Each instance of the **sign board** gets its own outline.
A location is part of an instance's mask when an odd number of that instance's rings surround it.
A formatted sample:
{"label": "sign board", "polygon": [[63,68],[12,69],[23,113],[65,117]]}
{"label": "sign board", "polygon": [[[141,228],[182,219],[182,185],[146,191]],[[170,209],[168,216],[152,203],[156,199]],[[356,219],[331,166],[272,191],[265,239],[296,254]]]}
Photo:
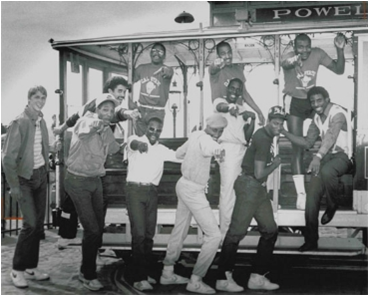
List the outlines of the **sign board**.
{"label": "sign board", "polygon": [[310,5],[295,7],[260,8],[255,9],[255,19],[254,21],[258,23],[262,22],[266,23],[271,22],[305,21],[326,21],[350,19],[367,19],[367,6],[368,2],[362,2],[362,3],[327,5],[319,5],[310,6]]}

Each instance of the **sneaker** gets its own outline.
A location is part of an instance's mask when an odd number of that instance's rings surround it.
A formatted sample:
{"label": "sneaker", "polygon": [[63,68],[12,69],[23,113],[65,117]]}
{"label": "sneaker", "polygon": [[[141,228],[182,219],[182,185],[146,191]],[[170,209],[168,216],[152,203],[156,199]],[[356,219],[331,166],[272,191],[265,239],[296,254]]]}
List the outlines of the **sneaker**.
{"label": "sneaker", "polygon": [[28,284],[24,276],[24,272],[22,271],[18,271],[12,270],[10,274],[10,276],[15,287],[20,288],[27,288],[28,286]]}
{"label": "sneaker", "polygon": [[48,280],[50,278],[48,274],[46,273],[44,273],[36,269],[26,269],[24,273],[25,278],[29,280],[35,280],[39,281]]}
{"label": "sneaker", "polygon": [[148,277],[148,282],[151,284],[157,284],[157,282],[153,277],[152,279],[149,275]]}
{"label": "sneaker", "polygon": [[171,272],[163,270],[162,274],[160,278],[160,284],[164,285],[179,284],[185,284],[189,282],[190,281],[189,278],[187,278],[180,276],[176,274],[172,271]]}
{"label": "sneaker", "polygon": [[271,283],[269,279],[267,279],[264,275],[260,275],[255,273],[252,273],[248,282],[248,288],[254,290],[274,290],[279,289],[279,285],[277,284]]}
{"label": "sneaker", "polygon": [[306,193],[305,193],[302,192],[297,195],[296,208],[299,210],[305,210],[306,200]]}
{"label": "sneaker", "polygon": [[80,272],[79,275],[79,279],[83,284],[84,287],[92,291],[97,291],[104,288],[104,287],[98,279],[89,280],[85,279],[84,275]]}
{"label": "sneaker", "polygon": [[153,288],[150,283],[146,280],[143,280],[139,282],[134,282],[134,288],[140,291],[148,290],[152,290]]}
{"label": "sneaker", "polygon": [[240,292],[244,291],[244,288],[238,285],[234,280],[231,272],[227,271],[225,274],[226,276],[226,280],[217,280],[216,285],[216,289],[221,291],[232,292]]}
{"label": "sneaker", "polygon": [[57,244],[58,249],[61,250],[65,249],[66,248],[70,245],[80,245],[82,244],[82,240],[81,238],[67,239],[63,238],[59,238]]}
{"label": "sneaker", "polygon": [[186,289],[187,290],[194,293],[199,294],[215,294],[216,292],[215,290],[206,284],[201,280],[197,281],[193,281],[191,278],[191,281],[187,284]]}

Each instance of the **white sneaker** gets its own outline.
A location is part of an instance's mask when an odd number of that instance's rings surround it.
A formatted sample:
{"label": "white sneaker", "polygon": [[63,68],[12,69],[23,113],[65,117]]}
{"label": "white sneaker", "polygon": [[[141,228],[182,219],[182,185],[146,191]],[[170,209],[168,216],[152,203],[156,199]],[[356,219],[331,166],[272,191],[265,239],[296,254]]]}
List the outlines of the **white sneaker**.
{"label": "white sneaker", "polygon": [[28,286],[28,284],[24,276],[24,272],[22,271],[18,271],[12,270],[10,274],[10,276],[15,287],[20,288],[27,288]]}
{"label": "white sneaker", "polygon": [[133,285],[135,289],[142,291],[147,290],[152,290],[153,288],[149,282],[146,280],[145,280],[138,282],[134,282],[134,285]]}
{"label": "white sneaker", "polygon": [[190,281],[189,278],[187,278],[180,276],[176,274],[172,271],[169,271],[163,270],[160,279],[160,284],[164,285],[179,284],[185,284],[189,282]]}
{"label": "white sneaker", "polygon": [[306,200],[306,193],[300,192],[302,193],[298,193],[297,198],[296,204],[296,208],[299,210],[305,210]]}
{"label": "white sneaker", "polygon": [[216,289],[221,291],[232,292],[240,292],[244,291],[244,288],[238,285],[234,280],[231,272],[227,271],[225,274],[226,276],[226,280],[217,280],[216,285]]}
{"label": "white sneaker", "polygon": [[85,279],[84,275],[80,272],[79,275],[79,279],[83,284],[84,287],[92,291],[97,291],[103,289],[104,287],[98,279],[89,280]]}
{"label": "white sneaker", "polygon": [[26,269],[24,273],[25,278],[29,280],[35,280],[39,281],[48,280],[50,278],[48,274],[46,273],[44,273],[36,269]]}
{"label": "white sneaker", "polygon": [[59,238],[57,244],[58,249],[61,250],[66,248],[70,245],[81,245],[82,243],[82,239],[77,237],[73,239],[71,239]]}
{"label": "white sneaker", "polygon": [[277,284],[271,283],[270,280],[265,277],[265,276],[254,273],[252,273],[248,282],[248,288],[254,290],[274,290],[279,289],[279,285]]}
{"label": "white sneaker", "polygon": [[201,278],[194,280],[193,277],[195,275],[192,275],[190,280],[186,287],[186,290],[198,294],[215,294],[216,292],[215,290],[203,282]]}
{"label": "white sneaker", "polygon": [[153,277],[152,279],[149,275],[148,277],[148,282],[151,284],[157,284],[157,282]]}

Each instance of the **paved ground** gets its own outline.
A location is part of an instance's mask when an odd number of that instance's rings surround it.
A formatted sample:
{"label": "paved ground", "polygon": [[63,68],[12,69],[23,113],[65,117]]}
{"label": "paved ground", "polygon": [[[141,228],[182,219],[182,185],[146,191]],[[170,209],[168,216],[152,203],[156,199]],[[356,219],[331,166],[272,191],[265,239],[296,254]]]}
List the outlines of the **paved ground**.
{"label": "paved ground", "polygon": [[[1,295],[8,295],[83,295],[88,294],[103,295],[140,294],[131,287],[129,270],[121,259],[105,256],[100,256],[106,265],[98,266],[98,277],[106,288],[98,292],[93,292],[84,288],[78,280],[78,272],[81,259],[81,247],[74,247],[60,250],[55,246],[58,238],[55,230],[46,231],[46,239],[41,241],[41,248],[39,268],[49,273],[52,279],[43,282],[29,281],[29,289],[18,289],[13,286],[9,276],[15,243],[15,237],[8,237],[2,238],[1,273]],[[353,266],[361,266],[361,268],[348,267],[343,271],[342,266],[348,263],[343,258],[342,262],[337,259],[328,258],[326,262],[322,262],[322,258],[317,258],[320,265],[310,257],[276,256],[276,269],[271,275],[271,279],[281,285],[280,290],[269,292],[251,291],[246,288],[250,272],[250,258],[239,258],[239,263],[234,272],[234,278],[241,285],[245,287],[245,291],[241,295],[263,294],[296,295],[300,294],[311,295],[329,294],[334,295],[368,295],[368,287],[367,258],[364,256],[353,259]],[[163,286],[158,284],[147,294],[156,295],[166,295],[195,294],[185,291],[185,285],[174,286],[176,285]],[[191,253],[183,256],[181,264],[176,266],[177,272],[185,276],[190,276],[197,254]],[[158,281],[162,268],[163,253],[156,254],[157,263],[153,264],[150,275]],[[214,288],[216,279],[216,270],[214,265],[203,280]],[[227,293],[218,292],[219,295]]]}

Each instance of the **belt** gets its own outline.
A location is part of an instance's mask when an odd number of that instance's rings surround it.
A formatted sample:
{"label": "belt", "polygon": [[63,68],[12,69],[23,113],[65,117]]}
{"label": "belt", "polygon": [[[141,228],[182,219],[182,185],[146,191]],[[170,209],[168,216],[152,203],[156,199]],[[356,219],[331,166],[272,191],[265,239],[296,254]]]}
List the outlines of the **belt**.
{"label": "belt", "polygon": [[148,109],[159,110],[165,110],[165,107],[158,107],[146,105],[144,105],[138,102],[138,106],[143,107]]}
{"label": "belt", "polygon": [[135,182],[127,181],[127,183],[126,181],[127,185],[142,186],[155,186],[155,185],[151,183],[139,182]]}
{"label": "belt", "polygon": [[266,187],[266,180],[265,182],[261,182],[254,177],[253,175],[247,174],[244,172],[243,172],[238,176],[244,176],[253,180],[259,183],[262,187]]}

